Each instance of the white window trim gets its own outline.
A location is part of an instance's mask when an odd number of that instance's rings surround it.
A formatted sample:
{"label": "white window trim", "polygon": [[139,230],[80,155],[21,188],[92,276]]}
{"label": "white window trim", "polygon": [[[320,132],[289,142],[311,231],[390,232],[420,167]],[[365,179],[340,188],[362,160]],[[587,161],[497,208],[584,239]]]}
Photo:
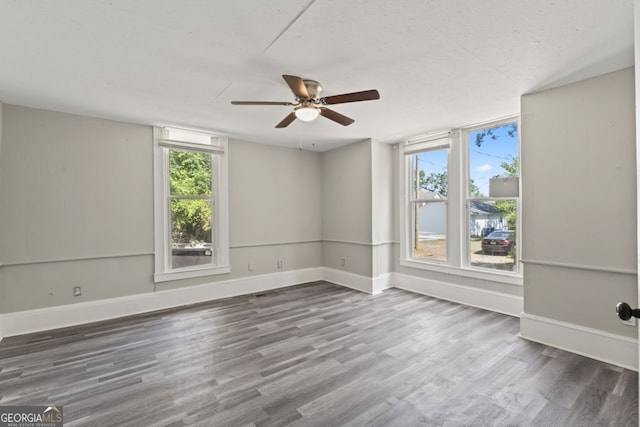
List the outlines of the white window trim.
{"label": "white window trim", "polygon": [[[407,209],[409,205],[419,201],[419,197],[414,200],[409,194],[409,184],[411,181],[412,166],[410,164],[411,155],[433,150],[442,149],[448,149],[447,157],[448,171],[450,170],[452,157],[451,153],[452,149],[450,134],[446,132],[426,136],[416,140],[410,141],[400,145],[399,159],[400,161],[400,192],[402,199],[400,206],[401,248],[401,263],[404,261],[410,262],[419,266],[448,266],[451,262],[451,256],[452,252],[449,243],[451,236],[452,227],[449,220],[449,212],[451,208],[449,195],[444,199],[438,202],[445,202],[447,207],[446,236],[447,234],[447,254],[446,261],[435,260],[423,261],[412,257],[412,251],[410,247],[413,241],[412,231],[409,226],[413,217],[413,213],[411,209]],[[452,188],[448,172],[448,189]]]}
{"label": "white window trim", "polygon": [[[166,138],[168,131],[164,128],[153,127],[154,158],[154,231],[155,267],[154,282],[161,282],[230,273],[229,252],[228,217],[228,158],[227,154],[228,142],[226,137],[211,136],[212,145],[173,140]],[[168,171],[168,156],[165,148],[176,148],[215,154],[217,166],[214,170],[216,171],[214,191],[214,233],[216,237],[212,243],[216,265],[203,265],[170,270],[170,258],[171,250],[169,230],[170,215],[169,208],[166,202],[169,192]]]}
{"label": "white window trim", "polygon": [[[471,199],[468,195],[469,155],[464,138],[467,133],[479,129],[496,126],[517,121],[520,126],[519,116],[510,116],[505,118],[445,132],[441,132],[409,140],[399,145],[399,187],[400,201],[399,206],[400,244],[400,265],[406,267],[521,286],[523,282],[522,267],[516,272],[485,269],[471,266],[469,251],[468,203]],[[447,262],[438,261],[420,260],[412,257],[410,248],[412,240],[410,225],[411,213],[408,208],[410,201],[409,188],[411,169],[409,162],[410,154],[415,154],[426,150],[449,146],[449,155],[447,211]],[[505,199],[518,199],[518,227],[517,234],[521,237],[521,197]],[[519,125],[518,158],[521,159],[520,129]],[[517,259],[521,260],[521,245],[519,243]],[[522,171],[520,170],[519,186],[522,181]],[[443,139],[448,139],[448,143],[443,144]]]}
{"label": "white window trim", "polygon": [[463,165],[462,172],[462,181],[466,186],[462,191],[463,202],[465,209],[462,226],[465,234],[464,239],[462,265],[468,270],[485,273],[491,271],[483,268],[471,266],[470,259],[470,234],[468,218],[469,218],[469,201],[487,201],[510,200],[517,200],[517,210],[516,214],[517,222],[517,226],[516,233],[519,244],[516,245],[516,258],[519,265],[516,272],[507,272],[498,270],[488,273],[502,276],[519,278],[521,286],[523,282],[522,278],[521,247],[522,249],[521,239],[522,235],[521,228],[521,208],[522,204],[521,199],[522,190],[521,186],[522,180],[522,171],[519,167],[518,193],[519,197],[513,197],[502,198],[494,197],[483,197],[473,198],[469,193],[469,169],[470,155],[468,147],[468,140],[464,137],[472,132],[491,127],[497,127],[516,122],[518,123],[518,158],[521,166],[521,131],[520,116],[516,115],[496,120],[482,123],[466,127],[460,129],[460,145],[464,147],[462,154]]}
{"label": "white window trim", "polygon": [[412,260],[413,259],[400,259],[400,266],[449,274],[457,276],[467,277],[489,281],[522,286],[523,282],[522,276],[514,273],[505,272],[498,270],[492,271],[487,269],[471,268],[460,266],[445,265],[432,262]]}

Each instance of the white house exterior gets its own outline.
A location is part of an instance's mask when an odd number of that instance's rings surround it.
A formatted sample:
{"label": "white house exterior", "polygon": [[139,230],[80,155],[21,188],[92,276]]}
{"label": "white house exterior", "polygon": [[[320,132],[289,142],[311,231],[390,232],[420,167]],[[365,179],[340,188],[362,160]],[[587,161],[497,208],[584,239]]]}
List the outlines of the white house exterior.
{"label": "white house exterior", "polygon": [[439,193],[424,190],[420,190],[420,200],[426,201],[419,204],[419,219],[418,223],[419,227],[419,235],[420,239],[438,238],[437,237],[446,235],[446,198]]}
{"label": "white house exterior", "polygon": [[470,235],[473,237],[477,237],[482,236],[482,230],[485,228],[489,228],[497,230],[508,229],[507,220],[501,210],[491,204],[478,201],[470,201]]}
{"label": "white house exterior", "polygon": [[[420,239],[430,239],[446,235],[446,197],[439,193],[422,190],[419,198],[425,202],[418,205],[419,218],[418,222]],[[475,237],[482,236],[482,230],[486,228],[498,230],[508,229],[507,220],[502,211],[491,204],[479,201],[470,201],[470,236]]]}

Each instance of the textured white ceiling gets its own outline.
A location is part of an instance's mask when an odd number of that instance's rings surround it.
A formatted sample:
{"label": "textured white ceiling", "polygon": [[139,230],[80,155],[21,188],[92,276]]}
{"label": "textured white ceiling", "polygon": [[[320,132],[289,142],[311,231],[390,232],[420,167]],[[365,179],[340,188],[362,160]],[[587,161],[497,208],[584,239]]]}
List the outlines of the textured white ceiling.
{"label": "textured white ceiling", "polygon": [[[0,0],[0,102],[155,125],[170,125],[211,130],[245,140],[321,151],[365,138],[393,142],[409,136],[476,123],[519,113],[519,95],[633,65],[633,0],[279,0]],[[289,106],[231,106],[230,100],[293,101],[293,96],[280,75],[291,74],[321,81],[324,96],[376,88],[381,93],[381,100],[332,106],[334,110],[356,119],[354,124],[345,128],[322,117],[311,123],[296,121],[285,130],[273,127],[291,111]]]}

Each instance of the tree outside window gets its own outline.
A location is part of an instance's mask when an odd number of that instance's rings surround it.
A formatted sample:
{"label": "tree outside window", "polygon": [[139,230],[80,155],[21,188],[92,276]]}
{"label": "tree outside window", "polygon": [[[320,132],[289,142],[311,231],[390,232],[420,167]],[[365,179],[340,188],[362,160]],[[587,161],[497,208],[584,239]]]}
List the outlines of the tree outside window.
{"label": "tree outside window", "polygon": [[212,188],[212,154],[172,149],[169,152],[169,174],[171,225],[172,267],[178,268],[190,265],[210,264],[212,260],[212,231],[213,211]]}
{"label": "tree outside window", "polygon": [[[469,166],[469,184],[470,260],[471,266],[485,268],[512,271],[517,271],[517,219],[518,197],[493,199],[489,193],[489,183],[493,179],[519,176],[518,167],[518,123],[507,123],[491,127],[468,132]],[[493,231],[508,231],[508,239],[497,240],[490,237]]]}

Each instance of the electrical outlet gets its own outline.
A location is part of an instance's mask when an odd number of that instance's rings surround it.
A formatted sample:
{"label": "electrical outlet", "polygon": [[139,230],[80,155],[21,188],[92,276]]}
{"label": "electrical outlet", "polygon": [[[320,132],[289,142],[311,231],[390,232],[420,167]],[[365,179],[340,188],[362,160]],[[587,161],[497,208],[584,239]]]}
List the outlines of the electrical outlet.
{"label": "electrical outlet", "polygon": [[252,264],[248,264],[248,271],[254,271],[254,268]]}
{"label": "electrical outlet", "polygon": [[75,297],[80,296],[82,295],[81,288],[80,286],[77,286],[73,287],[73,296]]}
{"label": "electrical outlet", "polygon": [[345,258],[343,258],[340,260],[340,264],[343,268],[346,264],[346,262]]}
{"label": "electrical outlet", "polygon": [[283,261],[281,260],[280,259],[277,263],[277,267],[278,269],[282,269],[283,267]]}
{"label": "electrical outlet", "polygon": [[625,321],[624,319],[622,322],[623,324],[631,326],[636,326],[636,324],[637,322],[635,317],[631,317],[630,319]]}

